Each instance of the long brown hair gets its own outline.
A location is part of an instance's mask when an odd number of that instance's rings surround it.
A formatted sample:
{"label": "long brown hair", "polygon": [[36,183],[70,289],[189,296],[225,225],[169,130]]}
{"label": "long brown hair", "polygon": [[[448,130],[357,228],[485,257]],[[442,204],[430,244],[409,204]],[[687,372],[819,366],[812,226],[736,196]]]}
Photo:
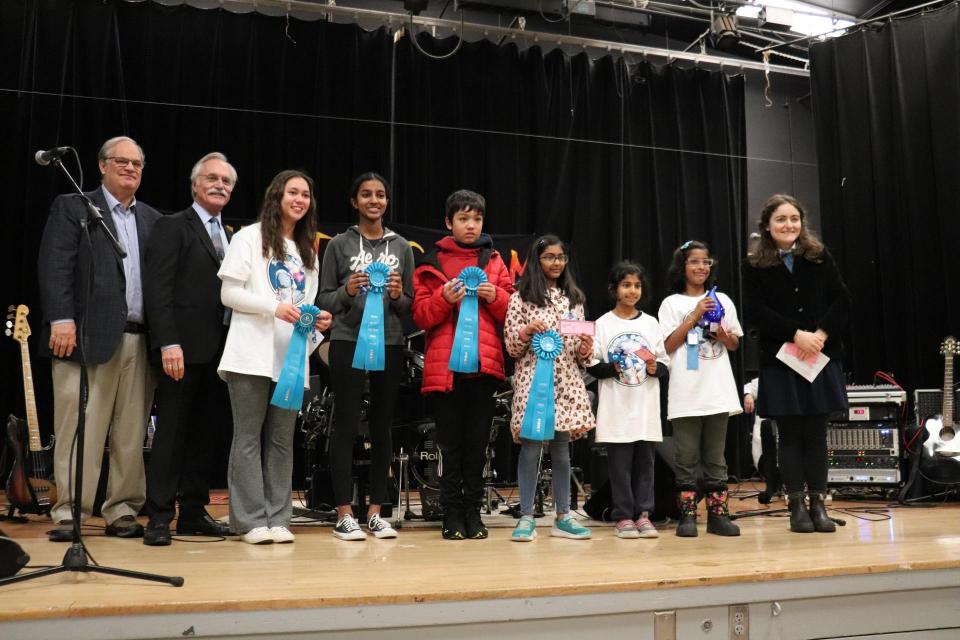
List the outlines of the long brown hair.
{"label": "long brown hair", "polygon": [[317,231],[316,198],[313,181],[306,173],[296,170],[284,170],[277,174],[266,189],[258,219],[261,225],[262,247],[264,259],[272,257],[282,261],[285,255],[284,239],[282,233],[282,216],[280,204],[283,197],[286,185],[292,178],[301,178],[307,183],[310,193],[310,203],[307,213],[296,223],[293,233],[293,240],[296,245],[305,269],[314,269],[316,261],[315,240]]}
{"label": "long brown hair", "polygon": [[782,205],[789,204],[796,208],[800,215],[801,221],[801,230],[794,247],[793,254],[804,258],[812,262],[819,263],[823,261],[824,245],[813,231],[809,230],[806,221],[806,211],[799,201],[789,195],[783,194],[777,194],[770,197],[763,206],[759,223],[759,238],[749,243],[747,259],[752,267],[767,268],[781,263],[779,250],[771,235],[769,228],[771,215]]}

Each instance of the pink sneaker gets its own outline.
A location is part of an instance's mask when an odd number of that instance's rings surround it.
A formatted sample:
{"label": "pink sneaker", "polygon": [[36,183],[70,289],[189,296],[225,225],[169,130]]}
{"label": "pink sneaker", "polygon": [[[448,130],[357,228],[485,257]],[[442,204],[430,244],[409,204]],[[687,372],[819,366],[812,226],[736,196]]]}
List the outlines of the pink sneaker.
{"label": "pink sneaker", "polygon": [[635,527],[637,531],[637,537],[644,538],[655,538],[659,537],[659,533],[647,515],[643,514],[635,523]]}
{"label": "pink sneaker", "polygon": [[634,539],[640,537],[637,529],[633,521],[628,519],[618,521],[615,527],[617,537],[622,538]]}

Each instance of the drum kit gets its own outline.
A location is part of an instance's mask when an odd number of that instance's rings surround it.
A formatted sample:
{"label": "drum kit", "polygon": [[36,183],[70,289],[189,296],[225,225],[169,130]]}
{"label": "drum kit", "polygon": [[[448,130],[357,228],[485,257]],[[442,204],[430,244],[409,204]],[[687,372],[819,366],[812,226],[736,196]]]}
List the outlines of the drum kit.
{"label": "drum kit", "polygon": [[[391,470],[397,493],[396,506],[405,505],[402,516],[398,507],[394,513],[395,526],[400,526],[402,520],[441,520],[442,514],[439,499],[441,455],[436,436],[436,425],[426,412],[420,389],[424,364],[424,353],[416,347],[422,342],[423,331],[406,335],[403,353],[403,370],[393,428],[399,448],[394,453],[394,466]],[[308,478],[307,506],[314,509],[324,502],[316,495],[325,478],[315,476],[329,473],[329,455],[336,404],[334,395],[329,387],[320,383],[312,391],[313,395],[300,414],[300,429],[304,435],[303,446],[306,451],[308,473],[315,477]],[[509,378],[495,397],[496,406],[485,451],[486,457],[483,474],[484,482],[484,509],[487,514],[496,513],[500,505],[506,502],[498,489],[497,474],[494,464],[497,437],[502,428],[510,430],[513,391]],[[361,467],[369,465],[370,435],[366,424],[369,395],[368,391],[363,394],[360,431],[354,450],[354,464],[357,496],[362,502],[364,490]],[[318,346],[318,357],[325,367],[329,367],[329,342]],[[419,490],[420,514],[411,509],[411,490]]]}

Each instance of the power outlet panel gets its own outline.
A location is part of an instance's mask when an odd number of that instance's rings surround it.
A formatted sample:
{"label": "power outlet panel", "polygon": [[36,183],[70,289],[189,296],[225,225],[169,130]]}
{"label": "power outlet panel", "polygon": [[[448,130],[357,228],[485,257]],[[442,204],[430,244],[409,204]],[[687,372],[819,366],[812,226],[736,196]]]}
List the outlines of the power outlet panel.
{"label": "power outlet panel", "polygon": [[749,640],[749,609],[748,605],[731,605],[728,607],[729,615],[729,622],[728,627],[730,640]]}

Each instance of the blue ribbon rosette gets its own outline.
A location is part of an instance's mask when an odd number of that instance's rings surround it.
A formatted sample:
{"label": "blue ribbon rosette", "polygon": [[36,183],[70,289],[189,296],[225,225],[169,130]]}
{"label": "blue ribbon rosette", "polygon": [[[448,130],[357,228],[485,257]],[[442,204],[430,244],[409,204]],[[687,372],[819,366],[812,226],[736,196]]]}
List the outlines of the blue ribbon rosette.
{"label": "blue ribbon rosette", "polygon": [[479,304],[477,290],[480,285],[488,281],[486,273],[478,267],[471,266],[463,269],[458,277],[465,287],[465,296],[461,301],[451,354],[448,365],[450,371],[462,373],[473,373],[479,371]]}
{"label": "blue ribbon rosette", "polygon": [[314,305],[304,304],[299,307],[301,314],[294,327],[281,372],[271,400],[271,404],[280,408],[290,410],[298,410],[302,408],[304,385],[304,367],[306,355],[306,346],[309,334],[314,328],[320,309]]}
{"label": "blue ribbon rosette", "polygon": [[555,427],[554,360],[562,354],[563,342],[559,333],[553,329],[534,335],[531,341],[531,348],[537,357],[537,362],[529,396],[520,430],[520,438],[540,441],[553,440]]}
{"label": "blue ribbon rosette", "polygon": [[379,262],[373,262],[364,269],[369,277],[369,290],[367,294],[352,365],[356,369],[371,371],[382,371],[385,367],[384,327],[384,314],[383,295],[390,272],[390,268],[386,264]]}

